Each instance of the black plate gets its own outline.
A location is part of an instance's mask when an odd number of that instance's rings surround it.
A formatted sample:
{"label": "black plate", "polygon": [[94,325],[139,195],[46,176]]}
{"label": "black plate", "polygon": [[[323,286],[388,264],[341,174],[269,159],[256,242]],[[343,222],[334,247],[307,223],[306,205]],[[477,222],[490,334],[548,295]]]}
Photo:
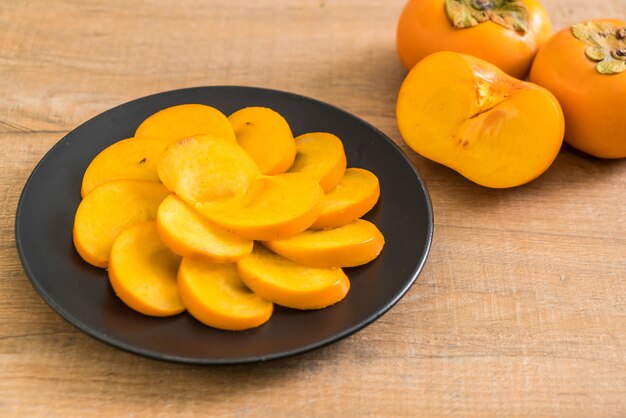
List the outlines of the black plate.
{"label": "black plate", "polygon": [[[357,117],[330,105],[298,95],[259,88],[220,86],[185,89],[157,94],[132,101],[100,114],[69,133],[48,152],[32,173],[23,190],[16,214],[16,243],[23,266],[33,285],[45,301],[65,319],[90,335],[114,346],[138,354],[163,360],[203,364],[235,364],[274,359],[315,349],[345,337],[373,322],[393,306],[411,286],[424,265],[432,240],[433,220],[431,204],[423,181],[399,148],[385,135]],[[168,318],[151,318],[132,311],[117,298],[110,287],[105,270],[95,268],[82,261],[73,247],[72,238],[73,217],[80,200],[80,187],[84,171],[94,156],[110,144],[133,135],[136,128],[146,117],[165,107],[186,103],[200,103],[216,107],[226,114],[247,106],[267,106],[286,117],[295,135],[315,131],[328,131],[343,139],[349,166],[367,168],[378,176],[381,186],[381,198],[377,206],[365,217],[377,225],[387,240],[381,256],[369,265],[346,270],[353,286],[343,302],[322,310],[302,312],[278,307],[269,322],[256,329],[239,332],[221,331],[204,326],[186,314]]]}

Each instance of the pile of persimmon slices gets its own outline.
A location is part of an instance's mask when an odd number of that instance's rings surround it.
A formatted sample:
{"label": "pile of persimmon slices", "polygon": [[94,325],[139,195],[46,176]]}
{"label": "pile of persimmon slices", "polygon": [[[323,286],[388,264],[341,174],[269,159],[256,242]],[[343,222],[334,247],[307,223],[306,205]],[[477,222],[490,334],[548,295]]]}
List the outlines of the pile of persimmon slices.
{"label": "pile of persimmon slices", "polygon": [[84,174],[81,192],[83,198],[76,212],[73,234],[75,247],[82,258],[94,266],[107,268],[112,288],[122,301],[137,312],[153,316],[168,316],[187,311],[204,324],[224,330],[242,330],[261,325],[271,318],[274,304],[296,309],[320,309],[341,301],[349,291],[350,282],[342,268],[366,264],[379,256],[385,240],[375,225],[361,218],[377,203],[380,193],[378,178],[366,169],[346,168],[346,157],[341,140],[333,134],[320,132],[308,133],[294,138],[286,120],[274,110],[261,107],[244,108],[227,117],[213,107],[197,104],[185,104],[164,109],[147,118],[137,129],[134,137],[114,143],[94,158]]}

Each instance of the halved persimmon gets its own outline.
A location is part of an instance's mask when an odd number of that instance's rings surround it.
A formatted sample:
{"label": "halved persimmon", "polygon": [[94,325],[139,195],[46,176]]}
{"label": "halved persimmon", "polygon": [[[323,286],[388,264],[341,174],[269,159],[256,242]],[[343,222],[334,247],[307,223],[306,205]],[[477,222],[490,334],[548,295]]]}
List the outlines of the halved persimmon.
{"label": "halved persimmon", "polygon": [[199,104],[183,104],[166,108],[153,114],[142,122],[137,129],[135,133],[135,137],[146,137],[163,139],[172,142],[185,138],[198,135],[211,135],[235,142],[237,141],[232,127],[226,116],[218,110],[210,106]]}
{"label": "halved persimmon", "polygon": [[259,244],[255,244],[252,254],[238,261],[237,266],[239,275],[246,285],[258,295],[277,304],[296,309],[320,309],[338,302],[344,298],[350,289],[350,280],[340,268],[318,268],[307,266],[287,259],[270,251]]}
{"label": "halved persimmon", "polygon": [[183,258],[178,273],[178,285],[180,294],[184,304],[191,315],[201,322],[212,327],[227,330],[243,330],[259,326],[266,322],[271,317],[273,310],[273,304],[252,292],[241,280],[234,264],[215,264],[199,259]]}
{"label": "halved persimmon", "polygon": [[177,282],[177,271],[182,258],[169,250],[160,239],[154,220],[126,227],[117,237],[112,246],[108,272],[111,284],[116,294],[126,305],[143,314],[153,316],[168,316],[175,315],[185,310],[179,294]]}
{"label": "halved persimmon", "polygon": [[143,180],[113,180],[105,183],[97,187],[84,197],[79,205],[75,216],[73,232],[73,239],[75,247],[82,258],[89,263],[97,267],[107,267],[111,249],[114,240],[127,226],[155,219],[159,205],[169,192],[162,184]]}
{"label": "halved persimmon", "polygon": [[243,108],[231,114],[228,118],[234,129],[238,143],[252,158],[257,164],[262,174],[269,175],[279,174],[288,170],[293,163],[296,153],[296,147],[293,135],[288,123],[280,114],[269,108],[256,106]]}

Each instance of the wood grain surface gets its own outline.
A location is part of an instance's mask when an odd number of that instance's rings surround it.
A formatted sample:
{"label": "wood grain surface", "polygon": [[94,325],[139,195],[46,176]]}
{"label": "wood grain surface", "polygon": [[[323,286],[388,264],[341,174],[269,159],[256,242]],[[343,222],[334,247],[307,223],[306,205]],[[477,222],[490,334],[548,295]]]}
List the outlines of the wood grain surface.
{"label": "wood grain surface", "polygon": [[[23,271],[15,249],[14,218],[19,194],[30,172],[50,147],[77,125],[111,107],[148,94],[190,86],[217,85],[253,85],[301,93],[337,105],[375,125],[403,146],[393,118],[396,94],[405,73],[395,54],[395,25],[405,0],[312,0],[100,1],[0,0],[0,416],[94,417],[119,416],[441,416],[626,417],[626,161],[601,161],[565,147],[547,173],[529,185],[511,190],[489,190],[472,184],[450,170],[422,158],[403,147],[427,183],[435,211],[435,233],[431,254],[417,283],[393,309],[368,328],[331,346],[292,358],[252,365],[227,367],[196,367],[156,361],[123,352],[85,335],[59,317],[36,293]],[[598,17],[626,18],[625,0],[543,0],[557,29],[580,20]]]}

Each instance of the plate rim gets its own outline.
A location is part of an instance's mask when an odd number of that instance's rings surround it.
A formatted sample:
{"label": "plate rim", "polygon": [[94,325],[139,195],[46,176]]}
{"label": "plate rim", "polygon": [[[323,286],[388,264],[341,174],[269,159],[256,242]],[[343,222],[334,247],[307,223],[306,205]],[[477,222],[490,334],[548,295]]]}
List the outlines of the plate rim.
{"label": "plate rim", "polygon": [[[27,278],[42,299],[63,319],[89,336],[117,349],[121,349],[127,352],[156,360],[185,364],[206,365],[231,365],[257,363],[300,355],[339,341],[365,328],[384,315],[399,302],[413,285],[422,271],[428,258],[432,245],[434,230],[434,215],[431,198],[424,180],[404,151],[389,136],[373,125],[356,115],[332,104],[301,94],[263,87],[234,85],[211,85],[184,88],[164,91],[144,96],[117,105],[93,116],[66,133],[47,151],[33,169],[24,184],[17,204],[14,225],[15,242],[19,258]],[[55,150],[63,144],[66,138],[93,120],[117,109],[135,102],[179,92],[204,90],[207,89],[221,89],[258,90],[270,94],[286,95],[298,100],[303,100],[327,107],[363,124],[389,143],[410,168],[417,179],[426,204],[427,223],[425,244],[417,266],[411,273],[403,287],[386,303],[377,309],[375,313],[361,320],[355,325],[329,337],[306,345],[265,355],[248,356],[234,359],[196,358],[167,354],[133,345],[109,336],[100,330],[94,329],[56,303],[42,287],[39,281],[35,279],[29,263],[25,258],[23,245],[20,235],[22,220],[22,212],[25,196],[33,178],[41,167]]]}

